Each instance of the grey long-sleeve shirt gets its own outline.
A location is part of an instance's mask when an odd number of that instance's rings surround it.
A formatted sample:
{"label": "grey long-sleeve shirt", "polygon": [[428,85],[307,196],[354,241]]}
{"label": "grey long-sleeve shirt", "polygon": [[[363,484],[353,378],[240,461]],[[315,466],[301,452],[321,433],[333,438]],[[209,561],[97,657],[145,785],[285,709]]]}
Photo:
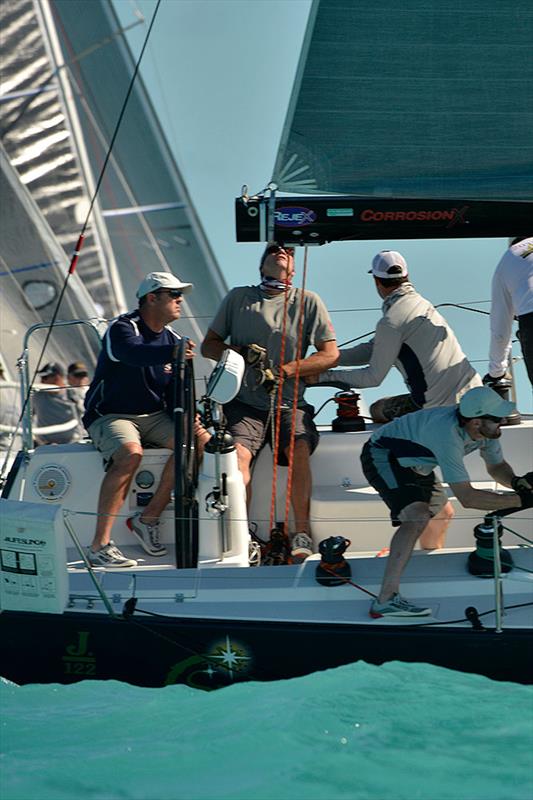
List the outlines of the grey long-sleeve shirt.
{"label": "grey long-sleeve shirt", "polygon": [[411,283],[405,283],[385,299],[382,307],[383,315],[377,325],[373,341],[341,350],[339,366],[352,366],[369,365],[360,369],[337,369],[324,372],[319,379],[320,384],[338,380],[354,388],[368,388],[380,385],[392,367],[396,366],[401,373],[414,401],[421,407],[452,405],[470,388],[481,385],[481,379],[464,354],[451,328],[430,302],[417,293]]}

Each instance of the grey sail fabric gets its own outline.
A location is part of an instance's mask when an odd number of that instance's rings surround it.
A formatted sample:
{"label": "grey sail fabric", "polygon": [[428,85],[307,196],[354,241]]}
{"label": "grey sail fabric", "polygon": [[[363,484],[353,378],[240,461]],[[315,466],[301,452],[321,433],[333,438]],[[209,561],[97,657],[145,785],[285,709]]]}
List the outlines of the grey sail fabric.
{"label": "grey sail fabric", "polygon": [[[4,0],[0,5],[0,62],[2,66],[2,86],[0,90],[0,134],[5,153],[66,253],[72,255],[81,228],[80,215],[89,205],[89,197],[66,115],[60,82],[60,72],[55,69],[45,36],[40,12],[44,7],[29,0]],[[120,308],[108,270],[109,257],[100,245],[93,217],[88,226],[80,271],[81,277],[93,300],[99,304],[106,316],[114,316]],[[44,267],[32,268],[32,262],[18,264],[18,269],[26,271],[26,278],[36,275],[42,278]],[[36,263],[43,264],[46,260],[42,252]]]}
{"label": "grey sail fabric", "polygon": [[[6,0],[0,7],[3,35],[1,47],[3,73],[1,137],[7,157],[69,258],[72,254],[134,71],[134,59],[110,0],[56,0],[47,3],[30,0]],[[195,291],[187,298],[178,330],[199,343],[226,290],[226,284],[198,218],[143,83],[138,74],[99,192],[75,273],[108,319],[136,305],[135,291],[142,277],[150,271],[170,271],[195,285]],[[31,260],[16,260],[16,271],[26,279],[34,274],[41,278],[51,260],[44,251]],[[211,363],[198,356],[195,361],[198,378],[211,371]]]}
{"label": "grey sail fabric", "polygon": [[[10,162],[0,144],[0,187],[1,209],[0,240],[0,319],[1,323],[0,358],[9,376],[15,378],[17,358],[21,355],[23,337],[27,329],[36,324],[49,323],[61,292],[68,266],[68,260],[65,252],[46,219],[33,199],[29,190],[20,180],[19,174]],[[66,366],[77,359],[90,364],[94,363],[99,350],[98,337],[83,326],[56,329],[47,346],[45,361],[58,361]],[[61,303],[59,320],[98,318],[98,312],[80,277],[75,272],[70,279]],[[31,370],[35,367],[45,339],[45,330],[40,330],[32,337],[29,355]]]}
{"label": "grey sail fabric", "polygon": [[301,193],[330,193],[399,198],[453,198],[525,200],[533,197],[533,4],[528,0],[397,0],[315,0],[312,7],[299,67],[273,175],[281,191]]}
{"label": "grey sail fabric", "polygon": [[[127,106],[99,194],[100,206],[114,254],[128,307],[135,307],[135,292],[142,277],[152,271],[170,271],[195,285],[195,291],[187,297],[179,330],[198,342],[226,291],[226,284],[208,242],[142,81],[138,75]],[[102,0],[56,0],[52,6],[63,57],[69,62],[68,73],[89,159],[95,176],[99,174],[133,73],[134,59],[123,36],[117,36],[120,26],[111,4]]]}

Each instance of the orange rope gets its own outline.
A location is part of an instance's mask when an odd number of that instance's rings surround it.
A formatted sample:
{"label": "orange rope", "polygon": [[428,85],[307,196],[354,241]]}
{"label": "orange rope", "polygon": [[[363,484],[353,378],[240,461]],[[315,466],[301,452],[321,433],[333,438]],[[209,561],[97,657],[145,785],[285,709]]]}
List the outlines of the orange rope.
{"label": "orange rope", "polygon": [[275,435],[274,439],[273,460],[272,484],[271,497],[270,520],[270,526],[269,530],[273,531],[276,513],[277,479],[277,467],[279,450],[280,430],[280,425],[284,376],[282,368],[285,358],[287,321],[288,311],[288,298],[290,289],[285,290],[282,329],[282,335],[280,349],[280,369],[279,382],[277,388],[277,404],[275,422],[271,419],[271,424],[274,424]]}
{"label": "orange rope", "polygon": [[305,290],[307,270],[307,260],[308,250],[306,245],[304,253],[304,262],[298,324],[298,335],[296,353],[296,368],[294,381],[293,404],[291,418],[291,425],[290,440],[288,462],[288,473],[287,488],[285,510],[285,531],[288,532],[290,506],[292,490],[293,468],[296,421],[296,416],[298,408],[298,395],[300,372],[300,364],[303,336],[304,313],[305,303]]}

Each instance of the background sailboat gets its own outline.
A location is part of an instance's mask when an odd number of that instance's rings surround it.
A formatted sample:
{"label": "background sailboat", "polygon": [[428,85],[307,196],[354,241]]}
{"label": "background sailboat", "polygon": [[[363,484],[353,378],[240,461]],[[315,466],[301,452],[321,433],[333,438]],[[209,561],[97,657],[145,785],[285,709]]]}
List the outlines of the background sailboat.
{"label": "background sailboat", "polygon": [[[2,106],[4,114],[3,141],[8,156],[63,249],[71,256],[133,72],[134,62],[110,2],[30,2],[26,0],[9,0],[3,4],[5,83]],[[180,325],[180,331],[198,341],[225,291],[225,284],[142,83],[138,77],[101,188],[77,272],[103,316],[110,317],[135,305],[135,290],[142,276],[152,270],[170,270],[196,285]],[[38,264],[50,261],[45,254],[36,261],[23,256],[16,269],[27,277]],[[197,359],[197,375],[210,371],[209,363]],[[95,314],[95,307],[89,303],[82,317]],[[70,315],[65,307],[59,317]],[[57,288],[57,279],[49,281]]]}

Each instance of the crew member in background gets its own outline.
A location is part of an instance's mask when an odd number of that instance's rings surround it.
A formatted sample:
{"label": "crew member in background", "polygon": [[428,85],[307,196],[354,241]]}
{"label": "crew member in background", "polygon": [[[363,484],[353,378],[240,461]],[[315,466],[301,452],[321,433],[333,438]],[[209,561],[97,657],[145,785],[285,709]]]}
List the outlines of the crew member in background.
{"label": "crew member in background", "polygon": [[[283,401],[280,426],[280,464],[288,464],[297,352],[301,291],[292,286],[294,271],[294,249],[271,243],[266,247],[260,262],[260,281],[258,285],[233,288],[225,298],[210,326],[202,346],[203,356],[219,361],[225,349],[230,348],[242,353],[246,360],[249,345],[258,345],[266,350],[276,373],[283,375]],[[235,443],[239,465],[250,500],[251,465],[253,460],[266,442],[271,440],[271,397],[264,385],[254,386],[253,370],[247,370],[238,396],[224,407],[229,431]],[[305,382],[301,380],[298,390],[291,502],[294,514],[295,531],[290,534],[291,556],[294,561],[302,561],[312,553],[309,520],[311,485],[310,456],[318,444],[319,435],[313,420],[313,408],[304,401]],[[302,348],[299,361],[301,377],[327,369],[334,364],[338,356],[335,334],[325,306],[318,294],[305,290]],[[285,306],[287,310],[284,364],[280,363]],[[309,346],[313,344],[317,351],[306,357]]]}
{"label": "crew member in background", "polygon": [[[400,371],[409,390],[407,394],[379,399],[369,407],[373,422],[383,423],[421,409],[455,404],[466,391],[482,384],[481,379],[464,354],[451,328],[430,302],[417,293],[409,279],[407,263],[401,254],[395,251],[383,250],[374,257],[371,270],[377,291],[383,301],[383,315],[376,327],[374,338],[369,342],[341,350],[338,362],[339,366],[369,365],[360,369],[346,369],[330,371],[319,375],[317,382],[361,389],[380,386],[393,365]],[[427,550],[443,547],[447,529],[453,516],[452,506],[449,502],[443,506],[438,518],[432,520],[420,541],[421,546]],[[312,377],[308,382],[315,382]]]}
{"label": "crew member in background", "polygon": [[[364,474],[390,509],[393,526],[399,526],[392,539],[380,592],[369,611],[372,617],[414,617],[431,615],[431,609],[415,605],[400,595],[400,579],[417,540],[429,521],[448,501],[447,494],[433,472],[436,466],[440,466],[443,477],[463,507],[490,511],[507,508],[530,508],[533,504],[533,471],[518,478],[504,458],[499,440],[505,417],[515,410],[514,404],[503,399],[490,387],[483,386],[472,389],[463,395],[458,405],[420,410],[392,421],[377,430],[363,448],[361,459]],[[490,476],[500,484],[514,489],[513,493],[502,493],[474,488],[464,465],[464,456],[478,449]]]}
{"label": "crew member in background", "polygon": [[81,419],[84,413],[84,402],[89,386],[89,374],[86,364],[80,361],[76,361],[69,365],[67,372],[67,380],[68,386],[67,393],[69,398],[75,403]]}
{"label": "crew member in background", "polygon": [[[93,379],[86,397],[84,423],[96,447],[103,454],[106,471],[100,490],[95,537],[88,551],[89,562],[94,566],[113,568],[135,566],[137,562],[124,556],[110,538],[115,516],[125,502],[132,479],[142,459],[143,447],[163,447],[174,450],[174,423],[170,414],[171,398],[172,361],[177,357],[179,336],[169,325],[180,317],[183,295],[191,291],[193,286],[166,272],[152,272],[145,277],[137,291],[139,306],[137,310],[120,316],[107,330]],[[168,552],[160,540],[159,516],[169,502],[174,482],[174,458],[172,454],[165,465],[159,485],[148,505],[126,521],[129,529],[142,548],[151,556],[163,556]],[[210,436],[197,421],[195,428],[199,448]],[[187,357],[193,357],[191,341]]]}
{"label": "crew member in background", "polygon": [[68,395],[68,390],[65,378],[65,368],[57,362],[50,362],[43,366],[36,374],[39,382],[49,388],[34,391],[32,402],[36,427],[41,428],[56,426],[75,421],[67,430],[35,435],[37,442],[41,444],[64,444],[82,439],[85,435],[77,405]]}
{"label": "crew member in background", "polygon": [[514,316],[518,318],[518,336],[529,380],[533,387],[533,237],[515,239],[498,264],[492,279],[492,294],[490,320],[490,328],[491,332],[488,374],[484,376],[483,382],[497,389],[499,381],[506,376],[511,348],[511,334]]}

